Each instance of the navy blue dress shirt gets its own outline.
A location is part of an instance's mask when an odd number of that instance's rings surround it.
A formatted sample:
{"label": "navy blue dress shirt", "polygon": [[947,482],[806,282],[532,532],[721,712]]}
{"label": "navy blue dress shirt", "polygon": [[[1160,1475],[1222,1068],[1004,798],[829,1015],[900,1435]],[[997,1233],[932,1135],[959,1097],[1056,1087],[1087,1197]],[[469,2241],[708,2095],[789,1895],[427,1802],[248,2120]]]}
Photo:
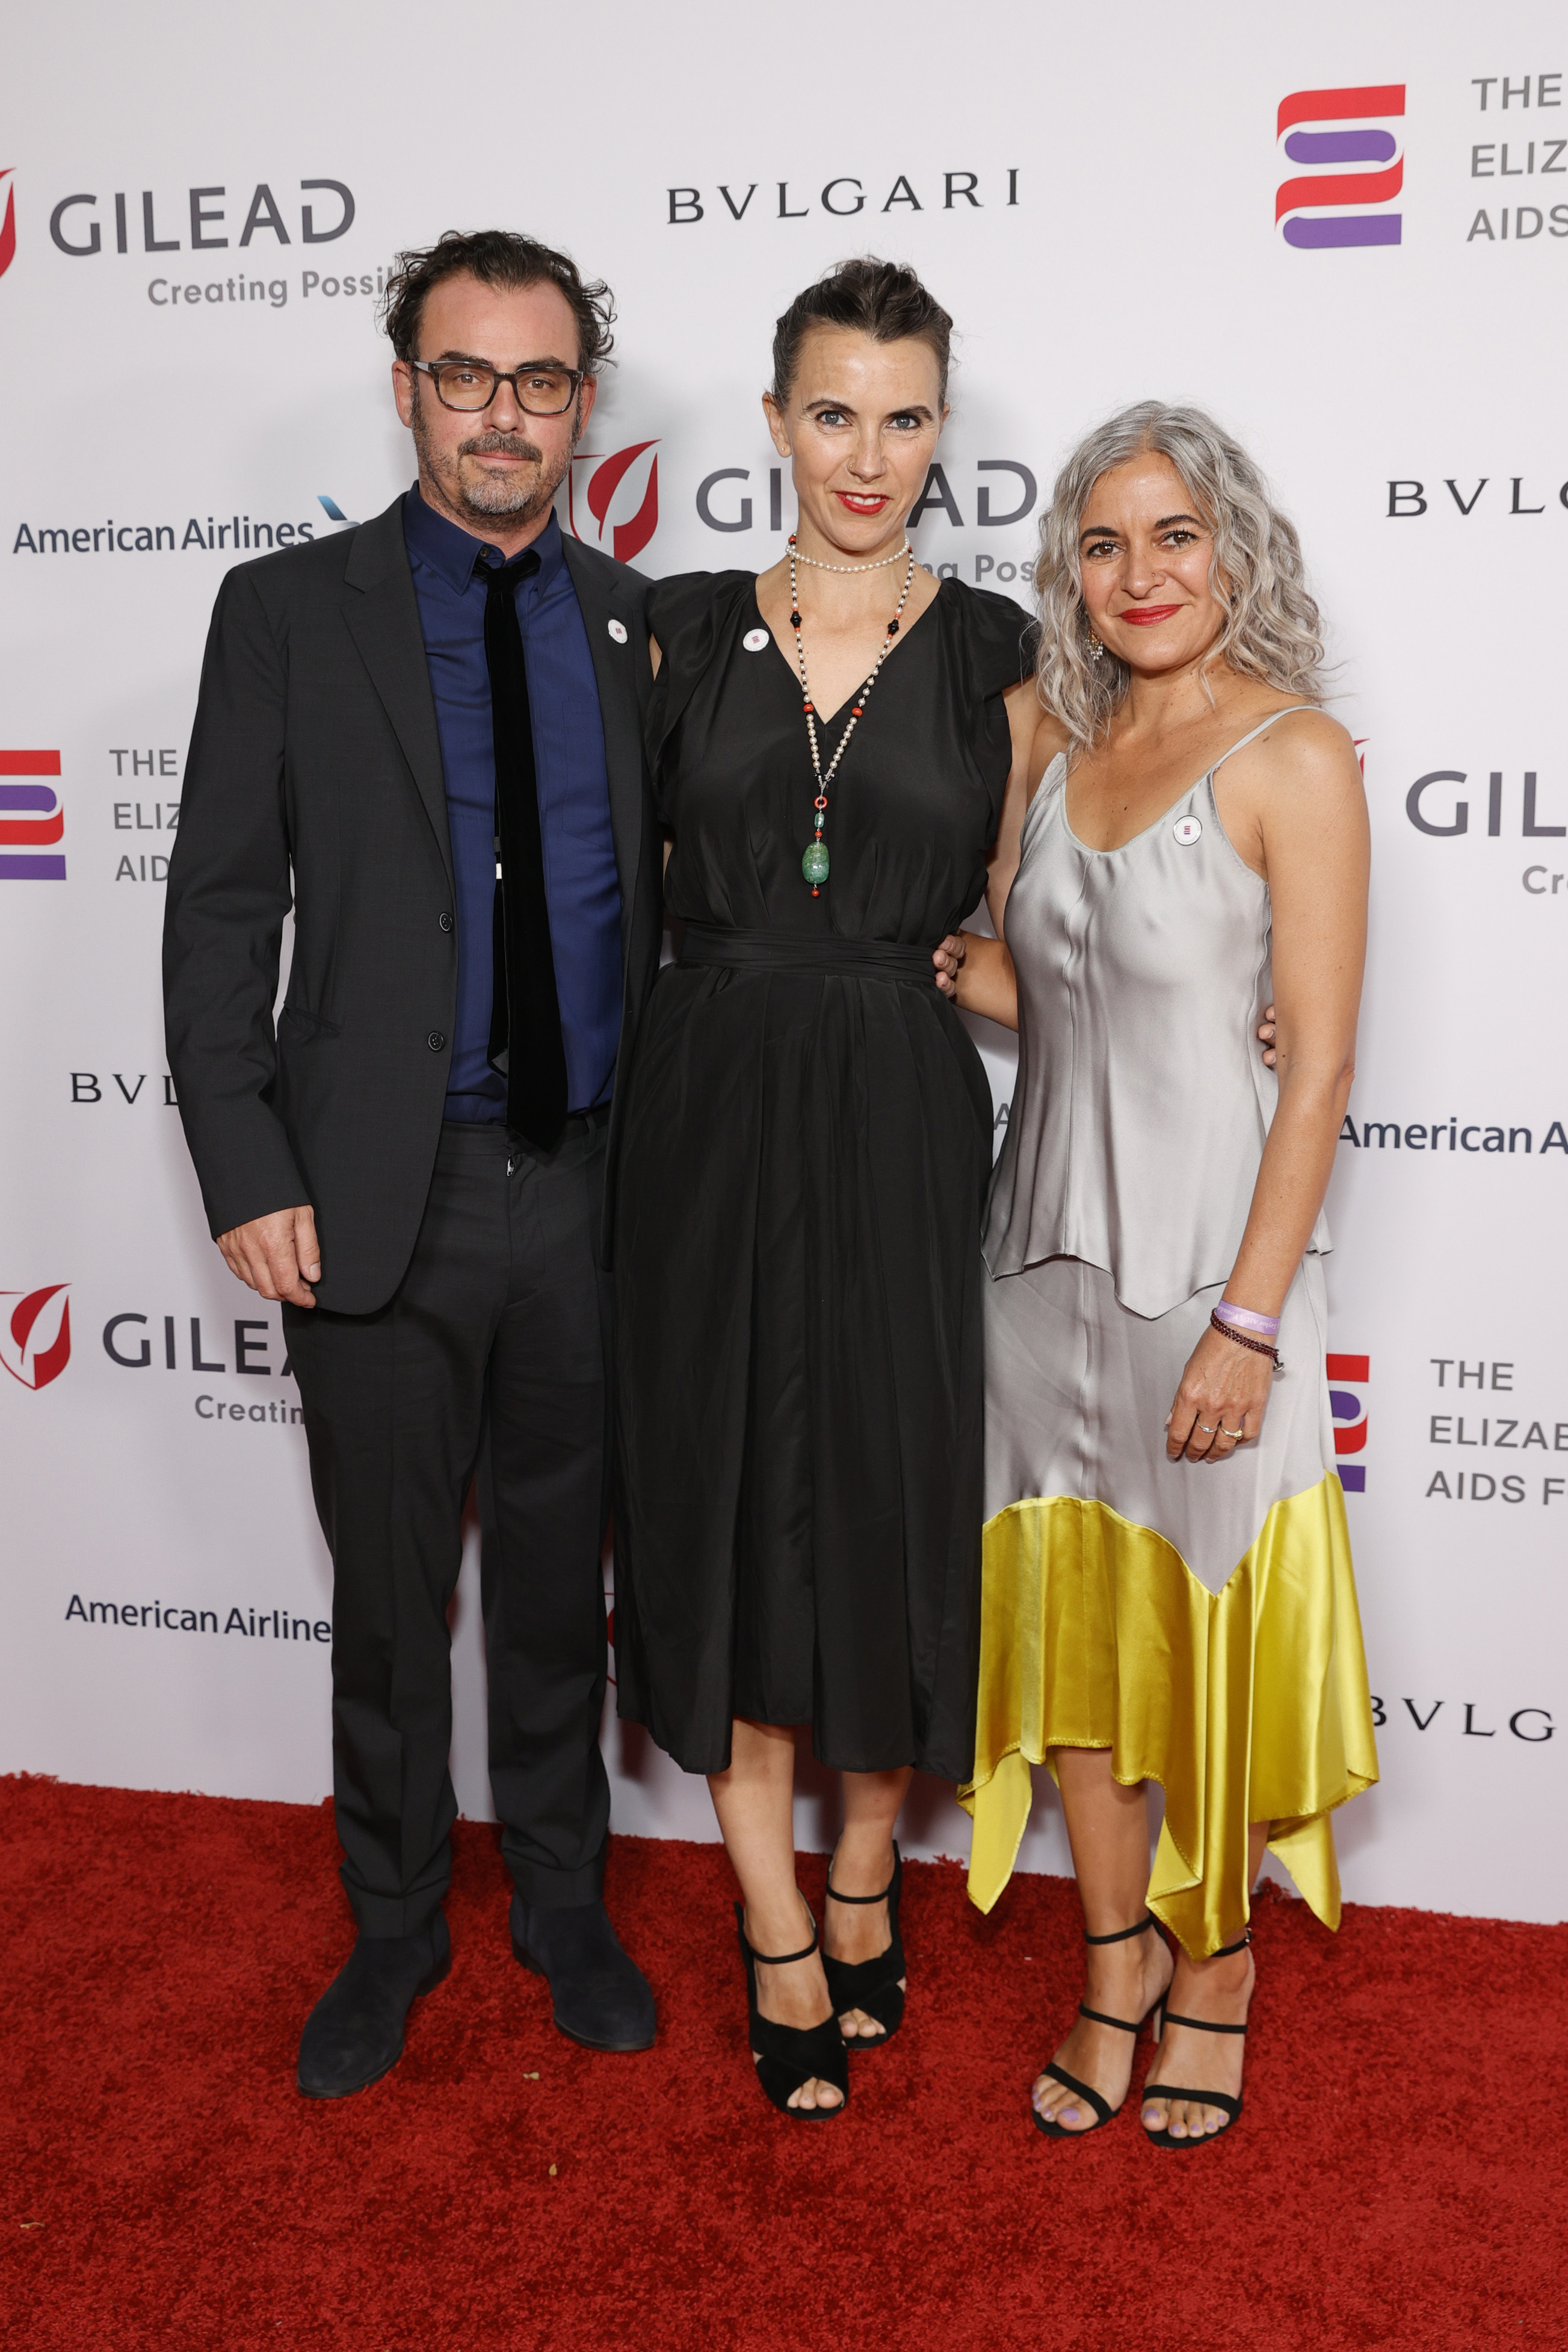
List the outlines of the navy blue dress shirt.
{"label": "navy blue dress shirt", "polygon": [[[621,891],[612,829],[606,758],[597,684],[582,615],[564,558],[559,522],[553,515],[534,544],[540,567],[517,585],[516,604],[528,672],[548,905],[571,1111],[584,1111],[609,1097],[619,1041],[622,1001]],[[435,707],[455,882],[456,1013],[444,1118],[463,1121],[504,1119],[507,1085],[487,1060],[493,996],[495,855],[495,767],[490,691],[484,637],[486,587],[476,568],[484,555],[499,562],[499,551],[453,523],[423,502],[416,485],[403,500],[403,525]]]}

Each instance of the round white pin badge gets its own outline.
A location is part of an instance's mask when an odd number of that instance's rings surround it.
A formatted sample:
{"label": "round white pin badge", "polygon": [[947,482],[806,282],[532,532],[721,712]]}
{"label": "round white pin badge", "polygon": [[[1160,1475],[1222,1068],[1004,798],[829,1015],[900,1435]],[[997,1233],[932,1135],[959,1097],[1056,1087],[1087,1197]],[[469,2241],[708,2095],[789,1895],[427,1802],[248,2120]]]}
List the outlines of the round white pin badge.
{"label": "round white pin badge", "polygon": [[743,647],[749,652],[758,652],[767,647],[771,641],[768,629],[758,627],[748,631],[742,639]]}
{"label": "round white pin badge", "polygon": [[628,633],[624,624],[616,618],[611,618],[608,623],[608,632],[612,639],[618,644],[625,644],[628,640]]}
{"label": "round white pin badge", "polygon": [[1194,845],[1200,839],[1203,830],[1202,823],[1195,814],[1186,814],[1176,821],[1173,826],[1173,835],[1178,845],[1186,846]]}

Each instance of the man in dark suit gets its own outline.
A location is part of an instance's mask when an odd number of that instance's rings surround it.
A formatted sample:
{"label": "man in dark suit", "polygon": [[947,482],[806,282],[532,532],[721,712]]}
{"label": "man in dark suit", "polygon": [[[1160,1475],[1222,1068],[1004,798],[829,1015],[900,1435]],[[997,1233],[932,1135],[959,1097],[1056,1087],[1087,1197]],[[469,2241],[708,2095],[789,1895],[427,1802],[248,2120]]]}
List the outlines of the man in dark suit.
{"label": "man in dark suit", "polygon": [[[607,1661],[600,1559],[606,1517],[608,1293],[603,1265],[616,1087],[659,957],[663,861],[641,742],[651,677],[642,579],[561,533],[551,503],[593,404],[612,308],[569,258],[523,237],[491,231],[405,256],[387,291],[394,396],[418,455],[418,485],[371,522],[231,571],[214,611],[170,882],[163,951],[169,1062],[213,1232],[233,1272],[281,1308],[304,1408],[315,1500],[334,1562],[332,1660],[335,1811],[357,1944],[303,2031],[298,2088],[340,2097],[379,2078],[401,2055],[407,2010],[449,1969],[450,1681],[447,1612],[459,1570],[461,1509],[474,1477],[481,1522],[491,1781],[515,1890],[509,1926],[517,1958],[548,1977],[559,2027],[595,2049],[632,2050],[653,2041],[653,1995],[616,1937],[601,1900],[610,1795],[598,1738]],[[295,943],[285,1005],[273,1026],[281,933],[293,898]]]}

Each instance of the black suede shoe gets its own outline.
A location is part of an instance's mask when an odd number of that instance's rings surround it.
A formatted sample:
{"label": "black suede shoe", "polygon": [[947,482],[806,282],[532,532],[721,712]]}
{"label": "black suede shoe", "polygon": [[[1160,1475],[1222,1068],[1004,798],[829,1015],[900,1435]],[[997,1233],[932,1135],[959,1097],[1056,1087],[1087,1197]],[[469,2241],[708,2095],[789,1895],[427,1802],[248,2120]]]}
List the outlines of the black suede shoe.
{"label": "black suede shoe", "polygon": [[546,1977],[551,1992],[554,2023],[564,2034],[588,2048],[606,2052],[633,2052],[652,2047],[655,2038],[656,2018],[653,1994],[644,1977],[621,1946],[601,1900],[556,1910],[528,1905],[514,1894],[509,1920],[514,1954],[523,1966]]}
{"label": "black suede shoe", "polygon": [[451,1970],[450,1936],[444,1916],[438,1911],[427,1927],[413,1936],[392,1939],[360,1935],[349,1959],[309,2015],[301,2039],[297,2082],[301,2095],[317,2098],[340,2098],[360,2091],[380,2079],[402,2055],[405,2018],[413,2000],[435,1988]]}

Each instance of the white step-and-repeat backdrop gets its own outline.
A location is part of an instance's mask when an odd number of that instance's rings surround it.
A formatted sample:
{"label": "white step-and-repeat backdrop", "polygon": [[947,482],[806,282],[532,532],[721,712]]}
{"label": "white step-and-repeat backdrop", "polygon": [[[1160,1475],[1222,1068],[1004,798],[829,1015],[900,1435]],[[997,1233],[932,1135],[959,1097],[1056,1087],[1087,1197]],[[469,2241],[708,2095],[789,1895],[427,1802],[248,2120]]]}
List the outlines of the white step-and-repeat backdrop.
{"label": "white step-and-repeat backdrop", "polygon": [[[1563,1794],[1568,1748],[1568,1354],[1563,1316],[1568,1174],[1568,734],[1561,693],[1568,484],[1562,377],[1568,303],[1568,23],[1554,5],[1272,10],[1218,0],[1174,18],[1006,0],[791,15],[698,2],[662,14],[624,0],[465,23],[408,5],[281,0],[262,13],[59,0],[13,26],[0,124],[0,576],[5,652],[0,702],[1,1443],[0,1765],[87,1781],[316,1801],[329,1789],[329,1577],[277,1315],[231,1280],[208,1240],[162,1058],[157,949],[202,646],[213,595],[231,563],[373,514],[412,477],[374,300],[392,254],[451,226],[517,226],[568,247],[618,294],[620,352],[561,506],[569,528],[652,572],[772,562],[792,511],[758,409],[774,315],[824,265],[866,249],[917,265],[959,321],[954,414],[913,533],[927,564],[1024,598],[1040,500],[1069,444],[1108,409],[1152,394],[1207,404],[1260,455],[1301,530],[1364,764],[1375,842],[1372,953],[1357,1084],[1331,1197],[1332,1386],[1379,1717],[1384,1783],[1340,1819],[1346,1891],[1355,1898],[1539,1919],[1568,1910]],[[709,1837],[705,1790],[608,1721],[619,1828]],[[473,1557],[456,1608],[456,1777],[465,1811],[487,1811]],[[914,1802],[912,1850],[965,1853],[964,1818],[933,1788]],[[1055,1803],[1039,1806],[1024,1863],[1067,1866]],[[1010,1082],[1005,1040],[984,1040],[1001,1119]],[[826,1842],[823,1800],[806,1795],[801,1838]]]}

